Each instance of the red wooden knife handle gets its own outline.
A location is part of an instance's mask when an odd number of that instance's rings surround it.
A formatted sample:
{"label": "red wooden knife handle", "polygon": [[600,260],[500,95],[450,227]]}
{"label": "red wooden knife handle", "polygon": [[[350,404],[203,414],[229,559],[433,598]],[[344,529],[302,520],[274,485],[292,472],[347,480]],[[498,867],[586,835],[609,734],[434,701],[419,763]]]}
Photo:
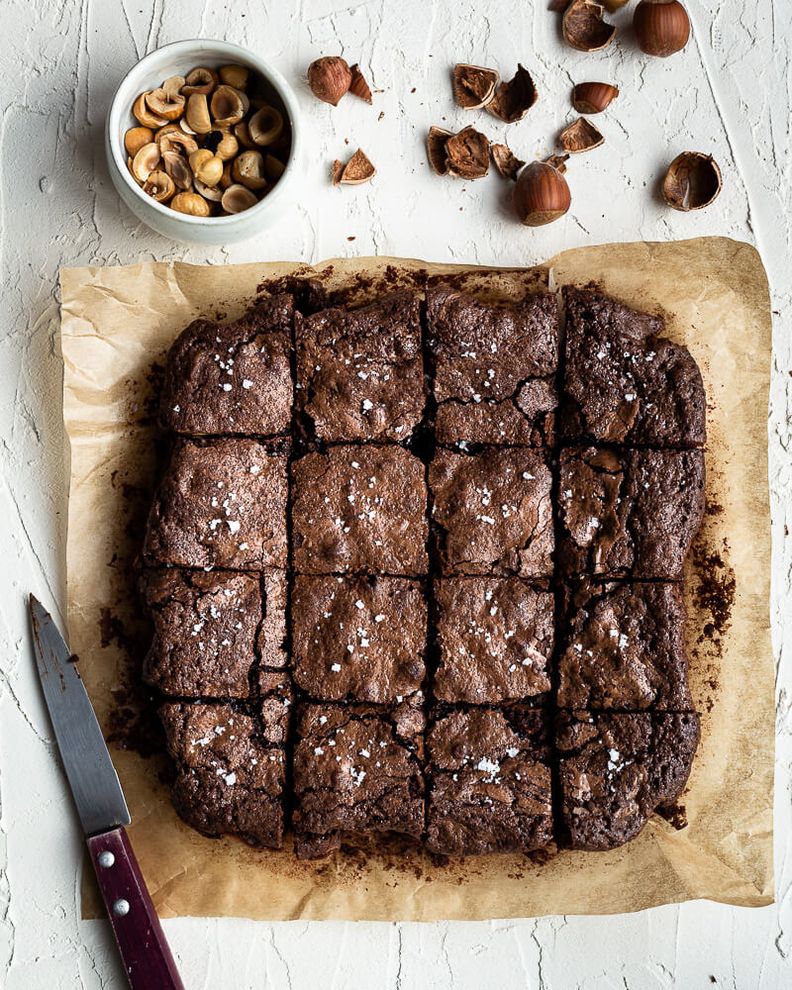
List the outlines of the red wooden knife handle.
{"label": "red wooden knife handle", "polygon": [[138,864],[124,828],[120,827],[112,831],[87,839],[88,848],[130,987],[134,990],[185,990]]}

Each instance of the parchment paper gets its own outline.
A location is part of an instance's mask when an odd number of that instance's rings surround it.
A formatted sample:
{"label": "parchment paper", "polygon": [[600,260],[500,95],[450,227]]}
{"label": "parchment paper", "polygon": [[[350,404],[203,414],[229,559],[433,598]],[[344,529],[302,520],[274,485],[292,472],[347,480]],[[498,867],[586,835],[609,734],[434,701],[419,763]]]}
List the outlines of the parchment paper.
{"label": "parchment paper", "polygon": [[[137,674],[148,631],[131,591],[131,565],[140,543],[158,450],[155,420],[157,364],[182,326],[197,316],[235,318],[253,301],[262,280],[312,270],[287,263],[216,267],[152,263],[120,268],[87,268],[62,271],[62,349],[65,366],[64,417],[72,453],[67,558],[70,642],[106,733],[134,819],[130,835],[160,915],[230,915],[272,919],[482,919],[552,914],[623,912],[700,897],[747,906],[772,902],[773,671],[769,630],[769,521],[766,426],[770,359],[770,308],[766,276],[753,248],[725,239],[700,239],[677,243],[612,245],[569,250],[538,269],[490,271],[383,258],[332,261],[315,267],[327,284],[349,288],[353,302],[406,281],[421,284],[427,274],[453,276],[484,296],[513,297],[538,284],[595,283],[626,303],[665,314],[670,336],[687,344],[701,366],[709,399],[708,512],[690,566],[688,597],[692,690],[702,717],[702,743],[677,818],[687,817],[686,828],[655,816],[635,842],[609,853],[562,852],[541,865],[519,856],[490,856],[438,867],[422,854],[342,856],[320,863],[297,862],[288,848],[280,853],[252,850],[236,839],[207,840],[179,821],[170,803],[161,755],[145,756],[150,730]],[[83,910],[90,917],[98,911],[91,885],[85,882]]]}

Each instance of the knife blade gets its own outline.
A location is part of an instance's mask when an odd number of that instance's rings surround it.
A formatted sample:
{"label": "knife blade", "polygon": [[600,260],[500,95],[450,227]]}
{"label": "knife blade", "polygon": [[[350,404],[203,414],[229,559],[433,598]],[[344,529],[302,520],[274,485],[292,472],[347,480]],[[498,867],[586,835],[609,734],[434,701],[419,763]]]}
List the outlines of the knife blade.
{"label": "knife blade", "polygon": [[63,764],[86,838],[91,859],[130,987],[134,990],[184,990],[173,958],[124,827],[131,819],[119,780],[74,657],[49,614],[34,596],[29,596],[29,607],[35,659],[46,703]]}

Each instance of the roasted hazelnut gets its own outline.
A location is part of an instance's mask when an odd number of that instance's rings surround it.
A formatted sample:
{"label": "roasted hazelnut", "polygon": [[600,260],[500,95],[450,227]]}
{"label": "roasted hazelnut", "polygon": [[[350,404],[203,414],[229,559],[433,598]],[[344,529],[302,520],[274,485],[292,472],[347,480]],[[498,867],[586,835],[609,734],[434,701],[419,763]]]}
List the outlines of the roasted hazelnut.
{"label": "roasted hazelnut", "polygon": [[235,214],[243,211],[255,205],[258,201],[256,196],[247,188],[240,184],[233,184],[224,191],[221,200],[221,204],[224,211],[230,214]]}
{"label": "roasted hazelnut", "polygon": [[530,163],[523,168],[518,177],[513,191],[513,202],[515,210],[522,223],[528,226],[539,226],[551,223],[567,213],[571,204],[571,194],[563,173],[564,167],[563,161],[554,158],[554,164],[549,161],[537,161]]}
{"label": "roasted hazelnut", "polygon": [[686,10],[679,0],[641,0],[634,12],[633,25],[639,46],[643,52],[652,56],[667,57],[683,49],[687,43],[690,33],[690,21]]}
{"label": "roasted hazelnut", "polygon": [[206,95],[199,93],[192,93],[188,99],[186,107],[186,118],[188,123],[197,136],[209,133],[212,128],[212,124],[209,111],[209,107]]}
{"label": "roasted hazelnut", "polygon": [[154,133],[151,128],[143,126],[139,126],[128,129],[124,137],[124,143],[125,149],[130,156],[134,157],[137,152],[145,145],[153,142],[154,138]]}
{"label": "roasted hazelnut", "polygon": [[214,148],[214,154],[224,162],[230,160],[239,152],[239,143],[235,135],[229,131],[217,132],[220,135]]}
{"label": "roasted hazelnut", "polygon": [[157,116],[170,121],[176,121],[184,112],[186,98],[179,94],[170,96],[164,88],[158,88],[147,94],[145,98],[148,108]]}
{"label": "roasted hazelnut", "polygon": [[260,190],[266,188],[267,182],[264,172],[264,158],[260,151],[248,150],[243,152],[234,160],[232,168],[232,175],[235,181],[253,190]]}
{"label": "roasted hazelnut", "polygon": [[165,172],[161,170],[153,170],[149,175],[142,187],[146,193],[158,202],[166,202],[173,196],[176,190],[175,184],[172,178]]}
{"label": "roasted hazelnut", "polygon": [[219,85],[211,96],[210,112],[216,126],[223,127],[230,127],[242,120],[249,107],[248,96],[228,85]]}
{"label": "roasted hazelnut", "polygon": [[255,150],[257,146],[250,135],[248,124],[245,120],[240,122],[233,127],[233,132],[240,145],[251,150]]}
{"label": "roasted hazelnut", "polygon": [[244,91],[249,83],[250,73],[249,69],[239,64],[230,64],[220,67],[219,72],[220,80],[225,84],[232,87],[237,90]]}
{"label": "roasted hazelnut", "polygon": [[204,67],[195,67],[187,76],[181,91],[186,97],[197,94],[208,96],[218,83],[218,78],[217,74],[214,70]]}
{"label": "roasted hazelnut", "polygon": [[264,157],[264,169],[266,177],[273,183],[277,181],[284,173],[286,166],[282,161],[272,154],[266,154]]}
{"label": "roasted hazelnut", "polygon": [[586,82],[577,84],[573,89],[572,96],[572,104],[575,110],[579,113],[592,115],[604,111],[619,94],[619,89],[615,86],[601,82]]}
{"label": "roasted hazelnut", "polygon": [[148,107],[146,99],[148,93],[143,93],[138,96],[133,105],[132,111],[134,116],[141,125],[154,129],[156,129],[168,123],[166,119],[156,114]]}
{"label": "roasted hazelnut", "polygon": [[219,182],[223,172],[223,162],[208,149],[200,149],[189,155],[189,164],[193,174],[196,178],[208,185],[212,186]]}
{"label": "roasted hazelnut", "polygon": [[224,191],[220,185],[214,186],[207,186],[198,179],[194,177],[193,181],[195,190],[208,201],[216,202],[220,202]]}
{"label": "roasted hazelnut", "polygon": [[670,164],[662,186],[663,196],[667,204],[676,210],[687,212],[702,209],[711,204],[718,196],[722,187],[722,178],[720,168],[712,156],[699,152],[683,152]]}
{"label": "roasted hazelnut", "polygon": [[314,95],[324,102],[337,106],[342,97],[347,93],[352,82],[352,73],[346,60],[338,56],[327,56],[313,61],[308,69],[308,83]]}
{"label": "roasted hazelnut", "polygon": [[193,192],[180,192],[175,195],[169,204],[172,209],[185,214],[200,217],[208,217],[211,211],[208,203],[200,194]]}
{"label": "roasted hazelnut", "polygon": [[281,135],[283,131],[283,119],[278,110],[265,104],[248,120],[248,133],[253,142],[259,146],[267,146],[273,144]]}
{"label": "roasted hazelnut", "polygon": [[142,183],[147,180],[151,172],[158,168],[161,156],[159,147],[156,143],[152,142],[141,147],[137,152],[133,158],[132,169],[133,174],[138,181]]}
{"label": "roasted hazelnut", "polygon": [[177,188],[181,190],[189,190],[193,182],[193,175],[190,169],[187,159],[176,151],[166,151],[162,153],[162,159],[166,173],[170,176]]}
{"label": "roasted hazelnut", "polygon": [[579,51],[590,52],[602,50],[610,44],[616,32],[616,27],[603,19],[604,7],[593,0],[572,0],[565,12],[562,21],[562,31],[565,41],[572,47]]}

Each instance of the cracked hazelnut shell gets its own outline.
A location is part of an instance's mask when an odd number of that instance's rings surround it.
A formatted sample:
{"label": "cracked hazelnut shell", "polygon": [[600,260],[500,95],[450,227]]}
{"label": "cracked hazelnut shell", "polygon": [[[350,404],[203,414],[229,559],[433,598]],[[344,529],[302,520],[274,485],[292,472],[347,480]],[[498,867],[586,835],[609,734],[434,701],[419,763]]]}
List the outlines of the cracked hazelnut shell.
{"label": "cracked hazelnut shell", "polygon": [[687,212],[703,209],[711,204],[718,196],[722,187],[722,177],[720,169],[712,156],[699,152],[683,152],[672,161],[665,176],[662,187],[663,196],[667,204],[678,211]]}
{"label": "cracked hazelnut shell", "polygon": [[522,65],[518,63],[517,71],[511,80],[501,82],[496,88],[493,96],[486,108],[489,113],[507,123],[513,123],[521,120],[538,100],[538,92],[530,74]]}
{"label": "cracked hazelnut shell", "polygon": [[372,163],[361,149],[357,149],[351,158],[343,168],[339,180],[340,184],[362,184],[371,180],[377,172]]}
{"label": "cracked hazelnut shell", "polygon": [[452,74],[452,87],[454,99],[457,105],[465,109],[478,109],[486,106],[494,96],[496,88],[500,81],[499,73],[495,70],[488,68],[459,62],[454,68]]}
{"label": "cracked hazelnut shell", "polygon": [[488,173],[490,156],[489,149],[490,143],[488,138],[470,125],[446,140],[445,150],[448,170],[453,174],[465,179],[476,179],[484,176]]}
{"label": "cracked hazelnut shell", "polygon": [[564,39],[572,48],[584,52],[590,52],[602,50],[610,44],[616,32],[616,26],[604,20],[604,7],[593,0],[572,0],[562,19],[562,31]]}
{"label": "cracked hazelnut shell", "polygon": [[564,151],[571,154],[576,154],[589,151],[603,144],[605,139],[599,130],[589,121],[580,116],[561,132],[559,140]]}
{"label": "cracked hazelnut shell", "polygon": [[535,161],[525,166],[519,174],[513,193],[513,205],[518,216],[523,224],[531,227],[549,224],[567,213],[571,204],[571,194],[563,172],[563,161],[559,161],[559,167],[548,161]]}
{"label": "cracked hazelnut shell", "polygon": [[509,148],[505,144],[493,143],[490,149],[492,159],[498,173],[505,178],[516,180],[520,170],[525,164],[525,162],[517,158]]}
{"label": "cracked hazelnut shell", "polygon": [[359,64],[355,63],[350,69],[351,75],[351,79],[349,87],[349,92],[365,102],[372,105],[372,93],[369,85],[362,73],[360,69]]}
{"label": "cracked hazelnut shell", "polygon": [[446,153],[446,145],[449,138],[453,136],[453,132],[435,126],[431,126],[428,133],[426,142],[427,148],[427,154],[430,165],[437,175],[446,175],[449,171]]}
{"label": "cracked hazelnut shell", "polygon": [[683,49],[689,40],[690,32],[690,21],[686,10],[679,0],[641,0],[635,10],[633,17],[633,26],[639,46],[644,53],[658,57],[667,57]]}
{"label": "cracked hazelnut shell", "polygon": [[575,85],[572,92],[572,104],[577,113],[593,115],[604,111],[619,94],[618,87],[602,82],[584,82]]}

